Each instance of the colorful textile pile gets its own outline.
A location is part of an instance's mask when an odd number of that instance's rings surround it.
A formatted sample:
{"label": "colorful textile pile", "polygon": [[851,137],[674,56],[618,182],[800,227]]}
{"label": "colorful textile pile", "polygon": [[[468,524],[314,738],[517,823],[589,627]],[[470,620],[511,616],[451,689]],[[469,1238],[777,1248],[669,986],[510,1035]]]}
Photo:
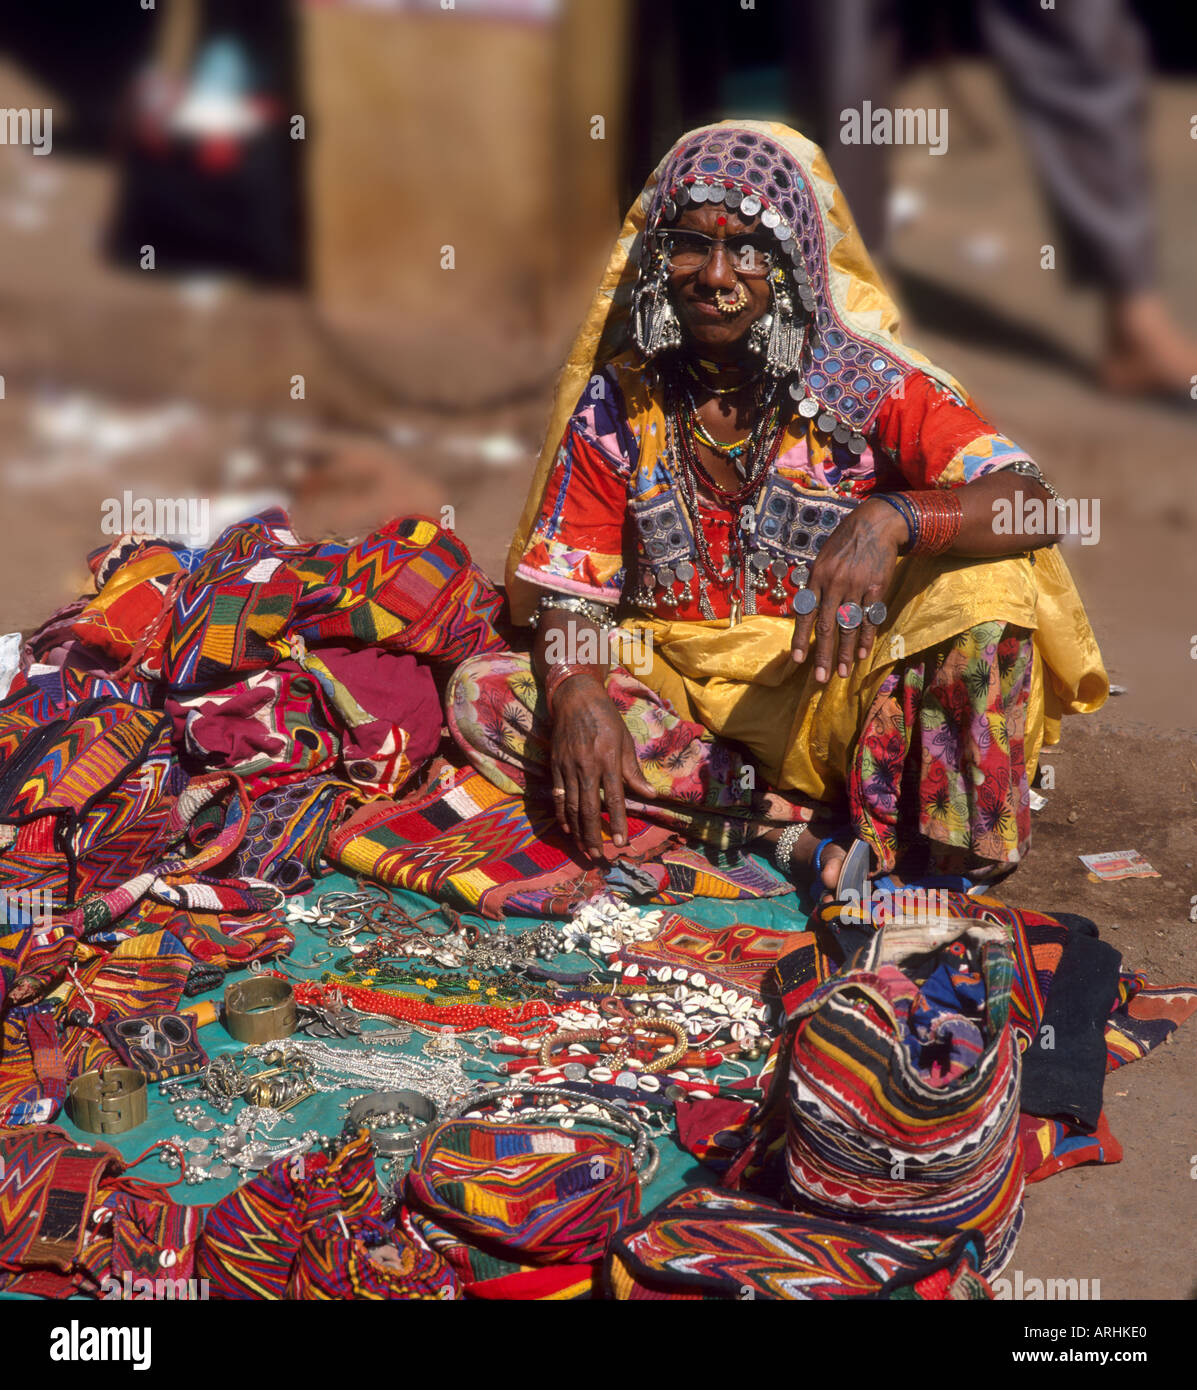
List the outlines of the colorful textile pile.
{"label": "colorful textile pile", "polygon": [[0,939],[0,1118],[6,1123],[44,1123],[58,1113],[71,1078],[118,1058],[99,1030],[107,1019],[172,1012],[184,994],[213,988],[224,970],[289,951],[295,938],[281,918],[286,895],[312,887],[333,828],[363,799],[399,793],[436,751],[443,725],[436,681],[467,657],[503,648],[493,624],[501,602],[456,538],[422,517],[400,518],[355,545],[298,542],[281,512],[271,511],[229,528],[208,551],[194,552],[150,536],[122,536],[89,560],[97,591],[53,615],[25,644],[20,672],[0,705],[0,893],[29,909],[16,932]]}
{"label": "colorful textile pile", "polygon": [[986,1280],[979,1272],[983,1243],[975,1232],[942,1237],[915,1230],[877,1229],[860,1222],[835,1222],[789,1211],[779,1205],[706,1187],[682,1192],[618,1235],[608,1256],[607,1281],[615,1298],[623,1300],[836,1300],[840,1299],[983,1300],[993,1297]]}

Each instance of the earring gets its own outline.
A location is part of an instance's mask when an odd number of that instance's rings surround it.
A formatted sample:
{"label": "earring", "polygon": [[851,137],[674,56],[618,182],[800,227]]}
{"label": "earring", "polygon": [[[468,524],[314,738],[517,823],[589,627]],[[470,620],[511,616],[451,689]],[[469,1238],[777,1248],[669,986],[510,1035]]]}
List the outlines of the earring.
{"label": "earring", "polygon": [[792,301],[783,281],[774,282],[774,311],[771,318],[765,350],[766,358],[765,372],[776,378],[792,375],[798,367],[805,340],[805,323],[796,323]]}
{"label": "earring", "polygon": [[657,253],[650,271],[642,273],[637,287],[633,312],[633,338],[644,357],[650,360],[665,350],[681,346],[681,329],[670,299],[663,257]]}
{"label": "earring", "polygon": [[757,355],[767,355],[769,348],[774,317],[771,313],[766,313],[752,325],[748,338],[748,346],[750,351]]}

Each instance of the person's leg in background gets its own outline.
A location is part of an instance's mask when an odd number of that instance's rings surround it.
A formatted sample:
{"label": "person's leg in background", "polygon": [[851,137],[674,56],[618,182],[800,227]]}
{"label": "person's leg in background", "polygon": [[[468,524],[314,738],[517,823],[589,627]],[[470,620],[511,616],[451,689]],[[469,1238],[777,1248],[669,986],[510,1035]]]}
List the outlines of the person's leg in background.
{"label": "person's leg in background", "polygon": [[1096,287],[1105,297],[1107,329],[1098,375],[1110,389],[1138,392],[1189,392],[1190,377],[1197,373],[1197,345],[1184,336],[1173,321],[1157,285],[1154,211],[1147,145],[1149,59],[1146,39],[1125,0],[1087,0],[1044,8],[1039,0],[978,0],[978,16],[983,37],[1010,90],[1059,233],[1068,271],[1077,284]]}
{"label": "person's leg in background", "polygon": [[860,111],[866,99],[874,108],[889,106],[897,65],[900,42],[897,0],[814,0],[789,8],[790,26],[785,42],[789,71],[789,103],[801,128],[822,146],[867,247],[875,257],[884,258],[889,188],[889,147],[875,144],[843,144],[840,139],[845,109]]}

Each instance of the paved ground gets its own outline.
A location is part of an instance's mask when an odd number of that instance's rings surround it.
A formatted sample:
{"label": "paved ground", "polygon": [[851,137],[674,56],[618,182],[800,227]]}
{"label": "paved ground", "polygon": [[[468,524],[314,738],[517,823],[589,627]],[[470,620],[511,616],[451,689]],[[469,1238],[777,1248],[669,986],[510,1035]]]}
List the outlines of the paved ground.
{"label": "paved ground", "polygon": [[[499,574],[547,405],[544,392],[487,419],[394,409],[355,363],[315,334],[309,307],[298,297],[149,282],[105,269],[94,250],[112,185],[106,169],[0,148],[0,365],[8,387],[0,414],[0,491],[8,524],[0,562],[0,631],[27,628],[79,591],[86,551],[100,544],[100,503],[111,496],[238,495],[243,501],[284,487],[296,492],[295,519],[302,532],[354,534],[398,512],[453,507],[455,524],[489,572]],[[1114,679],[1128,689],[1095,717],[1067,725],[1031,858],[1004,890],[1012,903],[1086,913],[1153,982],[1197,981],[1197,927],[1189,918],[1197,881],[1193,802],[1197,779],[1196,663],[1190,655],[1197,570],[1192,471],[1197,428],[1188,412],[1103,399],[1085,373],[1096,344],[1097,306],[1068,292],[1062,271],[1041,271],[1038,250],[1050,237],[1007,112],[986,72],[964,67],[959,89],[981,121],[982,137],[956,136],[943,159],[905,151],[897,175],[918,211],[897,237],[893,259],[914,342],[955,371],[1006,431],[1032,450],[1066,496],[1101,498],[1101,543],[1067,549]],[[1191,1298],[1197,1291],[1197,1110],[1194,1102],[1197,1026],[1187,1027],[1170,1046],[1108,1079],[1106,1111],[1127,1153],[1122,1165],[1062,1173],[1028,1193],[1026,1228],[1012,1266],[1031,1276],[1099,1280],[1102,1298]],[[1197,323],[1197,280],[1190,271],[1197,172],[1187,131],[1197,87],[1171,84],[1157,89],[1154,152],[1159,173],[1165,285],[1181,318]],[[507,360],[527,380],[560,351],[583,306],[564,294],[550,344],[461,343],[464,382],[472,354]],[[1135,847],[1163,877],[1103,885],[1088,878],[1077,853]],[[909,105],[943,105],[934,80],[923,79],[904,98]],[[308,375],[307,400],[291,402],[284,385],[295,371]],[[172,397],[201,401],[199,410],[165,413]],[[376,364],[399,380],[404,359]]]}

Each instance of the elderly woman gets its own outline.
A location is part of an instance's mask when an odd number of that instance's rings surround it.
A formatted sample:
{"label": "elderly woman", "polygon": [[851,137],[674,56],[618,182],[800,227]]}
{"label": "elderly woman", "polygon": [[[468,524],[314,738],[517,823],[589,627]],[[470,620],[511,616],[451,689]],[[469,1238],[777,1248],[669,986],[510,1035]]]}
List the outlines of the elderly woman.
{"label": "elderly woman", "polygon": [[498,785],[554,799],[560,823],[592,858],[604,856],[604,825],[616,849],[627,842],[627,812],[667,823],[720,850],[760,840],[787,874],[861,892],[866,873],[958,873],[992,881],[1017,863],[1030,845],[1029,782],[1043,741],[1057,739],[1060,714],[1099,708],[1109,689],[1095,641],[1050,529],[1020,534],[1022,516],[1051,517],[1052,489],[1029,457],[985,420],[955,380],[899,341],[896,310],[877,277],[820,149],[781,125],[744,121],[699,128],[673,146],[629,215],[560,386],[549,437],[511,552],[507,581],[515,620],[538,621],[532,656],[477,657],[458,672],[450,692],[450,726],[475,762]]}

